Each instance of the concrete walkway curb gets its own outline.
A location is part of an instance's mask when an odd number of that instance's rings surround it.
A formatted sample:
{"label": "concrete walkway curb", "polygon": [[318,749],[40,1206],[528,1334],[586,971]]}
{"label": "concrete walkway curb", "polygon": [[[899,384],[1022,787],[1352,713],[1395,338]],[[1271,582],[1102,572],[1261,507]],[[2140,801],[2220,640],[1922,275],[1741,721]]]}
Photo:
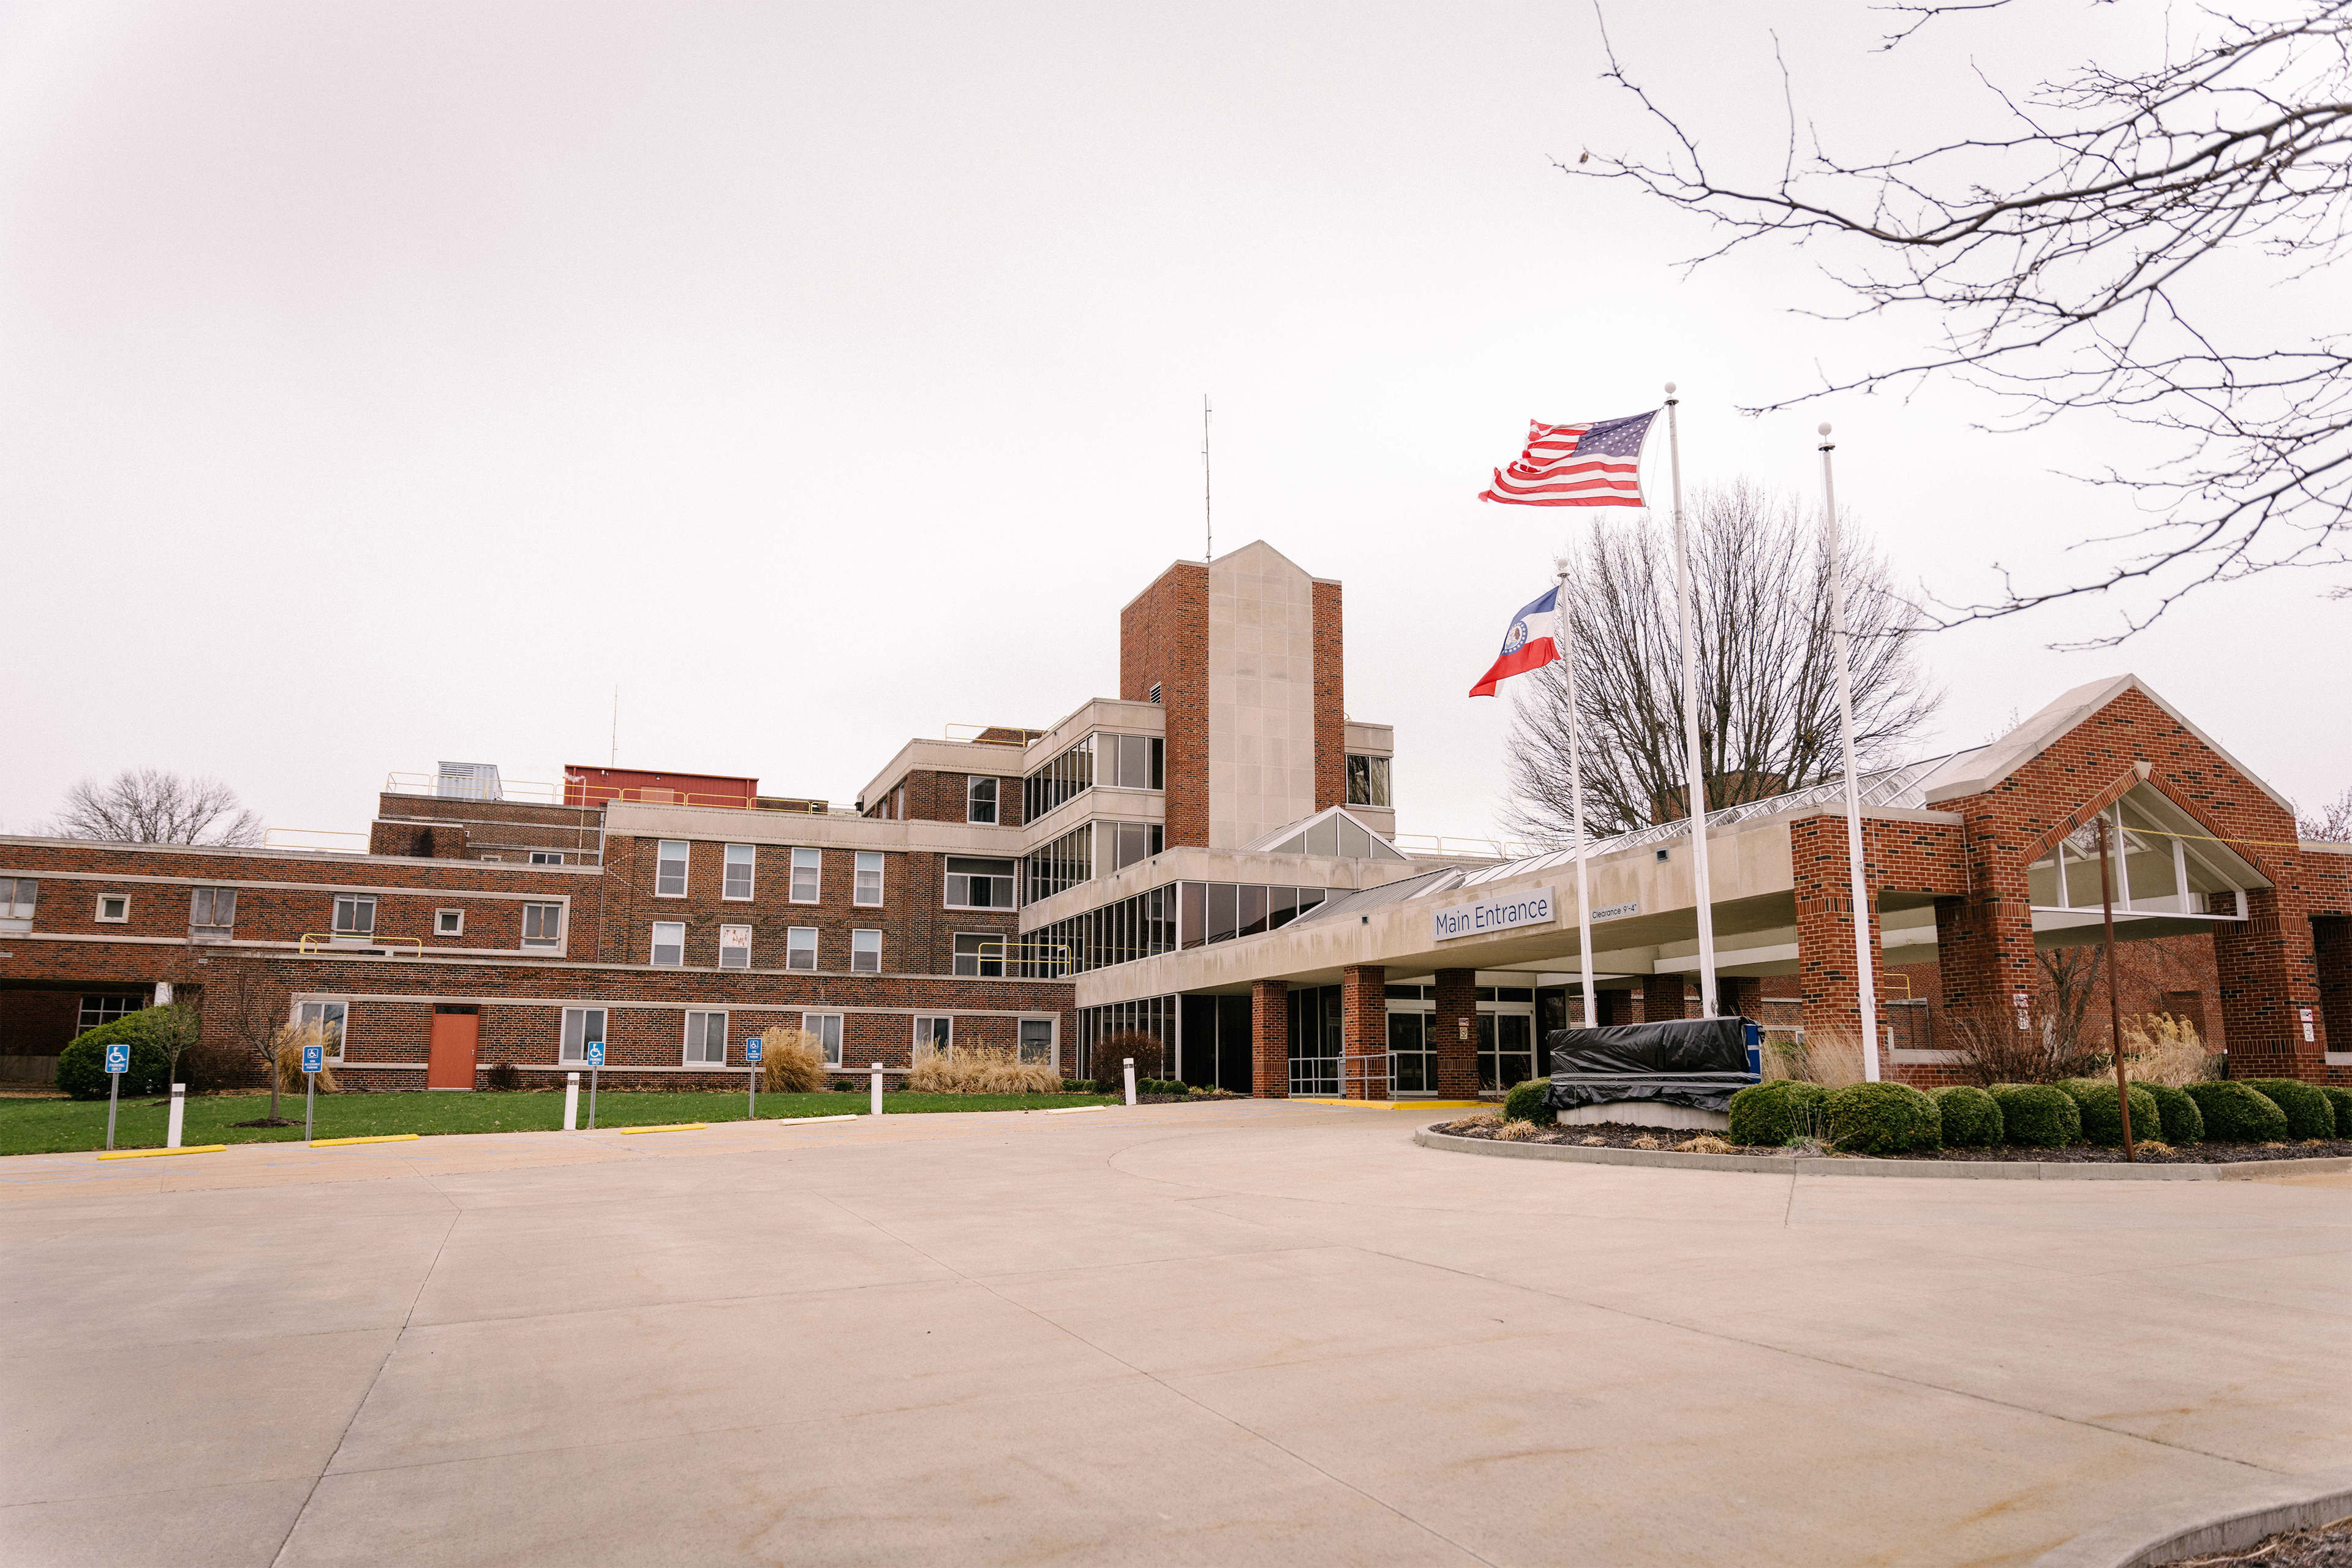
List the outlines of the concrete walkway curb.
{"label": "concrete walkway curb", "polygon": [[1591,1146],[1506,1142],[1444,1133],[1438,1123],[1417,1130],[1413,1141],[1426,1147],[1497,1157],[1788,1175],[1954,1179],[2138,1181],[2226,1181],[2352,1171],[2352,1157],[2252,1161],[2227,1164],[2185,1165],[2084,1164],[2056,1162],[1941,1162],[1777,1155],[1726,1155]]}
{"label": "concrete walkway curb", "polygon": [[2240,1490],[2187,1500],[2126,1517],[2081,1536],[2037,1558],[2032,1568],[2147,1568],[2192,1557],[2243,1549],[2273,1533],[2313,1527],[2352,1515],[2352,1468],[2280,1479]]}

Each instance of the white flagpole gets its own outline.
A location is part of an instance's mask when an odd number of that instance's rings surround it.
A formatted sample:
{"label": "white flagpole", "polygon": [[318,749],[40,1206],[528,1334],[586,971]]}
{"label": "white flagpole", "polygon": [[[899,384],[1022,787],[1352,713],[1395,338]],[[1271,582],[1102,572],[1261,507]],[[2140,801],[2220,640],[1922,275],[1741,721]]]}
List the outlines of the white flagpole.
{"label": "white flagpole", "polygon": [[1824,489],[1823,545],[1830,576],[1833,637],[1841,726],[1847,838],[1865,1080],[1877,1082],[1881,1077],[1874,953],[1855,754],[1850,663],[1850,637],[1842,569],[1839,524],[1835,507],[1829,423],[1819,426]]}
{"label": "white flagpole", "polygon": [[1695,905],[1699,952],[1703,1016],[1718,1016],[1717,979],[1706,832],[1707,798],[1703,771],[1697,698],[1696,638],[1692,584],[1688,563],[1680,471],[1675,384],[1668,381],[1664,386],[1669,428],[1677,597],[1679,613]]}
{"label": "white flagpole", "polygon": [[1571,786],[1572,826],[1575,840],[1579,934],[1585,1029],[1598,1027],[1583,795],[1580,773],[1580,721],[1573,648],[1570,639],[1568,567],[1564,560],[1558,564],[1556,597],[1558,655],[1565,668],[1569,713],[1569,754]]}

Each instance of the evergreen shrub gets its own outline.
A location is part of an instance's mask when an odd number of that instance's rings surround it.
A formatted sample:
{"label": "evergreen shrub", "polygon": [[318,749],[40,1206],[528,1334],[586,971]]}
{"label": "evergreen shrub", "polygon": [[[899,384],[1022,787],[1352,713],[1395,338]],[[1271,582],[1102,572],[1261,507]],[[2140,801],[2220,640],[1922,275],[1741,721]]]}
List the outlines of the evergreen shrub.
{"label": "evergreen shrub", "polygon": [[2005,1142],[2011,1146],[2057,1148],[2082,1141],[2082,1116],[2074,1100],[2057,1088],[2043,1084],[1996,1084],[1989,1090],[2002,1113]]}
{"label": "evergreen shrub", "polygon": [[1506,1096],[1504,1110],[1506,1121],[1528,1121],[1539,1126],[1556,1125],[1558,1113],[1545,1102],[1551,1081],[1548,1079],[1536,1079],[1525,1081],[1512,1088]]}
{"label": "evergreen shrub", "polygon": [[1940,1116],[1942,1141],[1946,1147],[1963,1148],[1998,1147],[2005,1141],[2000,1106],[1984,1089],[1971,1086],[1950,1086],[1931,1091]]}
{"label": "evergreen shrub", "polygon": [[2352,1089],[2332,1086],[2315,1086],[2333,1105],[2336,1121],[2336,1136],[2340,1138],[2352,1138]]}
{"label": "evergreen shrub", "polygon": [[[2151,1082],[2135,1083],[2135,1089],[2145,1089],[2157,1102],[2162,1128],[2162,1141],[2176,1147],[2202,1142],[2205,1134],[2203,1121],[2195,1100],[2179,1087]],[[2134,1134],[2141,1137],[2137,1121]]]}
{"label": "evergreen shrub", "polygon": [[2258,1079],[2243,1080],[2247,1086],[2273,1100],[2285,1116],[2288,1136],[2294,1140],[2336,1138],[2336,1121],[2334,1104],[2314,1086],[2298,1080],[2284,1079]]}
{"label": "evergreen shrub", "polygon": [[[2069,1079],[2056,1086],[2074,1100],[2079,1114],[2083,1140],[2095,1146],[2120,1147],[2123,1143],[2122,1120],[2118,1111],[2116,1087],[2111,1080],[2101,1079]],[[2128,1089],[2134,1142],[2161,1137],[2161,1114],[2158,1103],[2143,1084],[2131,1084]]]}
{"label": "evergreen shrub", "polygon": [[2231,1142],[2261,1142],[2284,1141],[2287,1134],[2287,1119],[2279,1106],[2247,1082],[2217,1079],[2182,1086],[2198,1104],[2209,1141]]}
{"label": "evergreen shrub", "polygon": [[1940,1115],[1935,1100],[1910,1085],[1889,1081],[1848,1084],[1829,1092],[1824,1108],[1829,1134],[1840,1152],[1864,1154],[1901,1152],[1938,1148],[1941,1141]]}
{"label": "evergreen shrub", "polygon": [[171,1068],[168,1054],[151,1038],[152,1027],[168,1008],[147,1008],[84,1032],[61,1050],[56,1072],[58,1088],[77,1100],[101,1100],[110,1094],[109,1076],[105,1069],[105,1047],[125,1042],[131,1047],[129,1068],[121,1079],[121,1092],[126,1096],[156,1094],[168,1091]]}
{"label": "evergreen shrub", "polygon": [[1738,1147],[1782,1147],[1800,1136],[1817,1133],[1828,1091],[1815,1084],[1793,1079],[1772,1079],[1738,1090],[1730,1099],[1728,1141]]}

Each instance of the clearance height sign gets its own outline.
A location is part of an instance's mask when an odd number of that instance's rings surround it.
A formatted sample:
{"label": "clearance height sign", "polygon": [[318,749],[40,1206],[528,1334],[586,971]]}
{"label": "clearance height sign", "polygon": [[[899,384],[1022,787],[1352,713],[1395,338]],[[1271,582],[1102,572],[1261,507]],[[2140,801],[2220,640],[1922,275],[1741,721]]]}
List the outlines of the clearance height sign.
{"label": "clearance height sign", "polygon": [[1488,935],[1553,924],[1557,918],[1556,900],[1551,889],[1537,889],[1476,902],[1452,906],[1433,911],[1433,940],[1441,942],[1478,935]]}

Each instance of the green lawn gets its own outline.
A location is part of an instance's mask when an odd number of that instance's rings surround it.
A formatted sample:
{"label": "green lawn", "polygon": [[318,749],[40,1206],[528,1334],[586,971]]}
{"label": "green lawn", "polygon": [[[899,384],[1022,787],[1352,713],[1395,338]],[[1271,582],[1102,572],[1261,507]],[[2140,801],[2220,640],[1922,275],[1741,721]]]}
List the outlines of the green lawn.
{"label": "green lawn", "polygon": [[[405,1092],[320,1095],[316,1101],[316,1135],[326,1138],[413,1132],[425,1135],[559,1130],[562,1121],[562,1092]],[[0,1098],[0,1155],[95,1150],[104,1148],[107,1101]],[[237,1127],[231,1124],[268,1115],[268,1095],[190,1097],[182,1139],[186,1145],[302,1141],[303,1096],[296,1092],[281,1098],[281,1113],[298,1122],[291,1128]],[[599,1127],[744,1120],[748,1107],[742,1092],[645,1092],[604,1090],[596,1098]],[[1115,1098],[1091,1095],[946,1095],[896,1091],[886,1095],[886,1114],[1024,1110],[1115,1103]],[[869,1097],[864,1089],[848,1093],[761,1094],[758,1108],[761,1120],[865,1113]],[[125,1100],[119,1109],[116,1148],[163,1147],[168,1117],[167,1102],[156,1099]],[[583,1089],[580,1120],[587,1121]]]}

